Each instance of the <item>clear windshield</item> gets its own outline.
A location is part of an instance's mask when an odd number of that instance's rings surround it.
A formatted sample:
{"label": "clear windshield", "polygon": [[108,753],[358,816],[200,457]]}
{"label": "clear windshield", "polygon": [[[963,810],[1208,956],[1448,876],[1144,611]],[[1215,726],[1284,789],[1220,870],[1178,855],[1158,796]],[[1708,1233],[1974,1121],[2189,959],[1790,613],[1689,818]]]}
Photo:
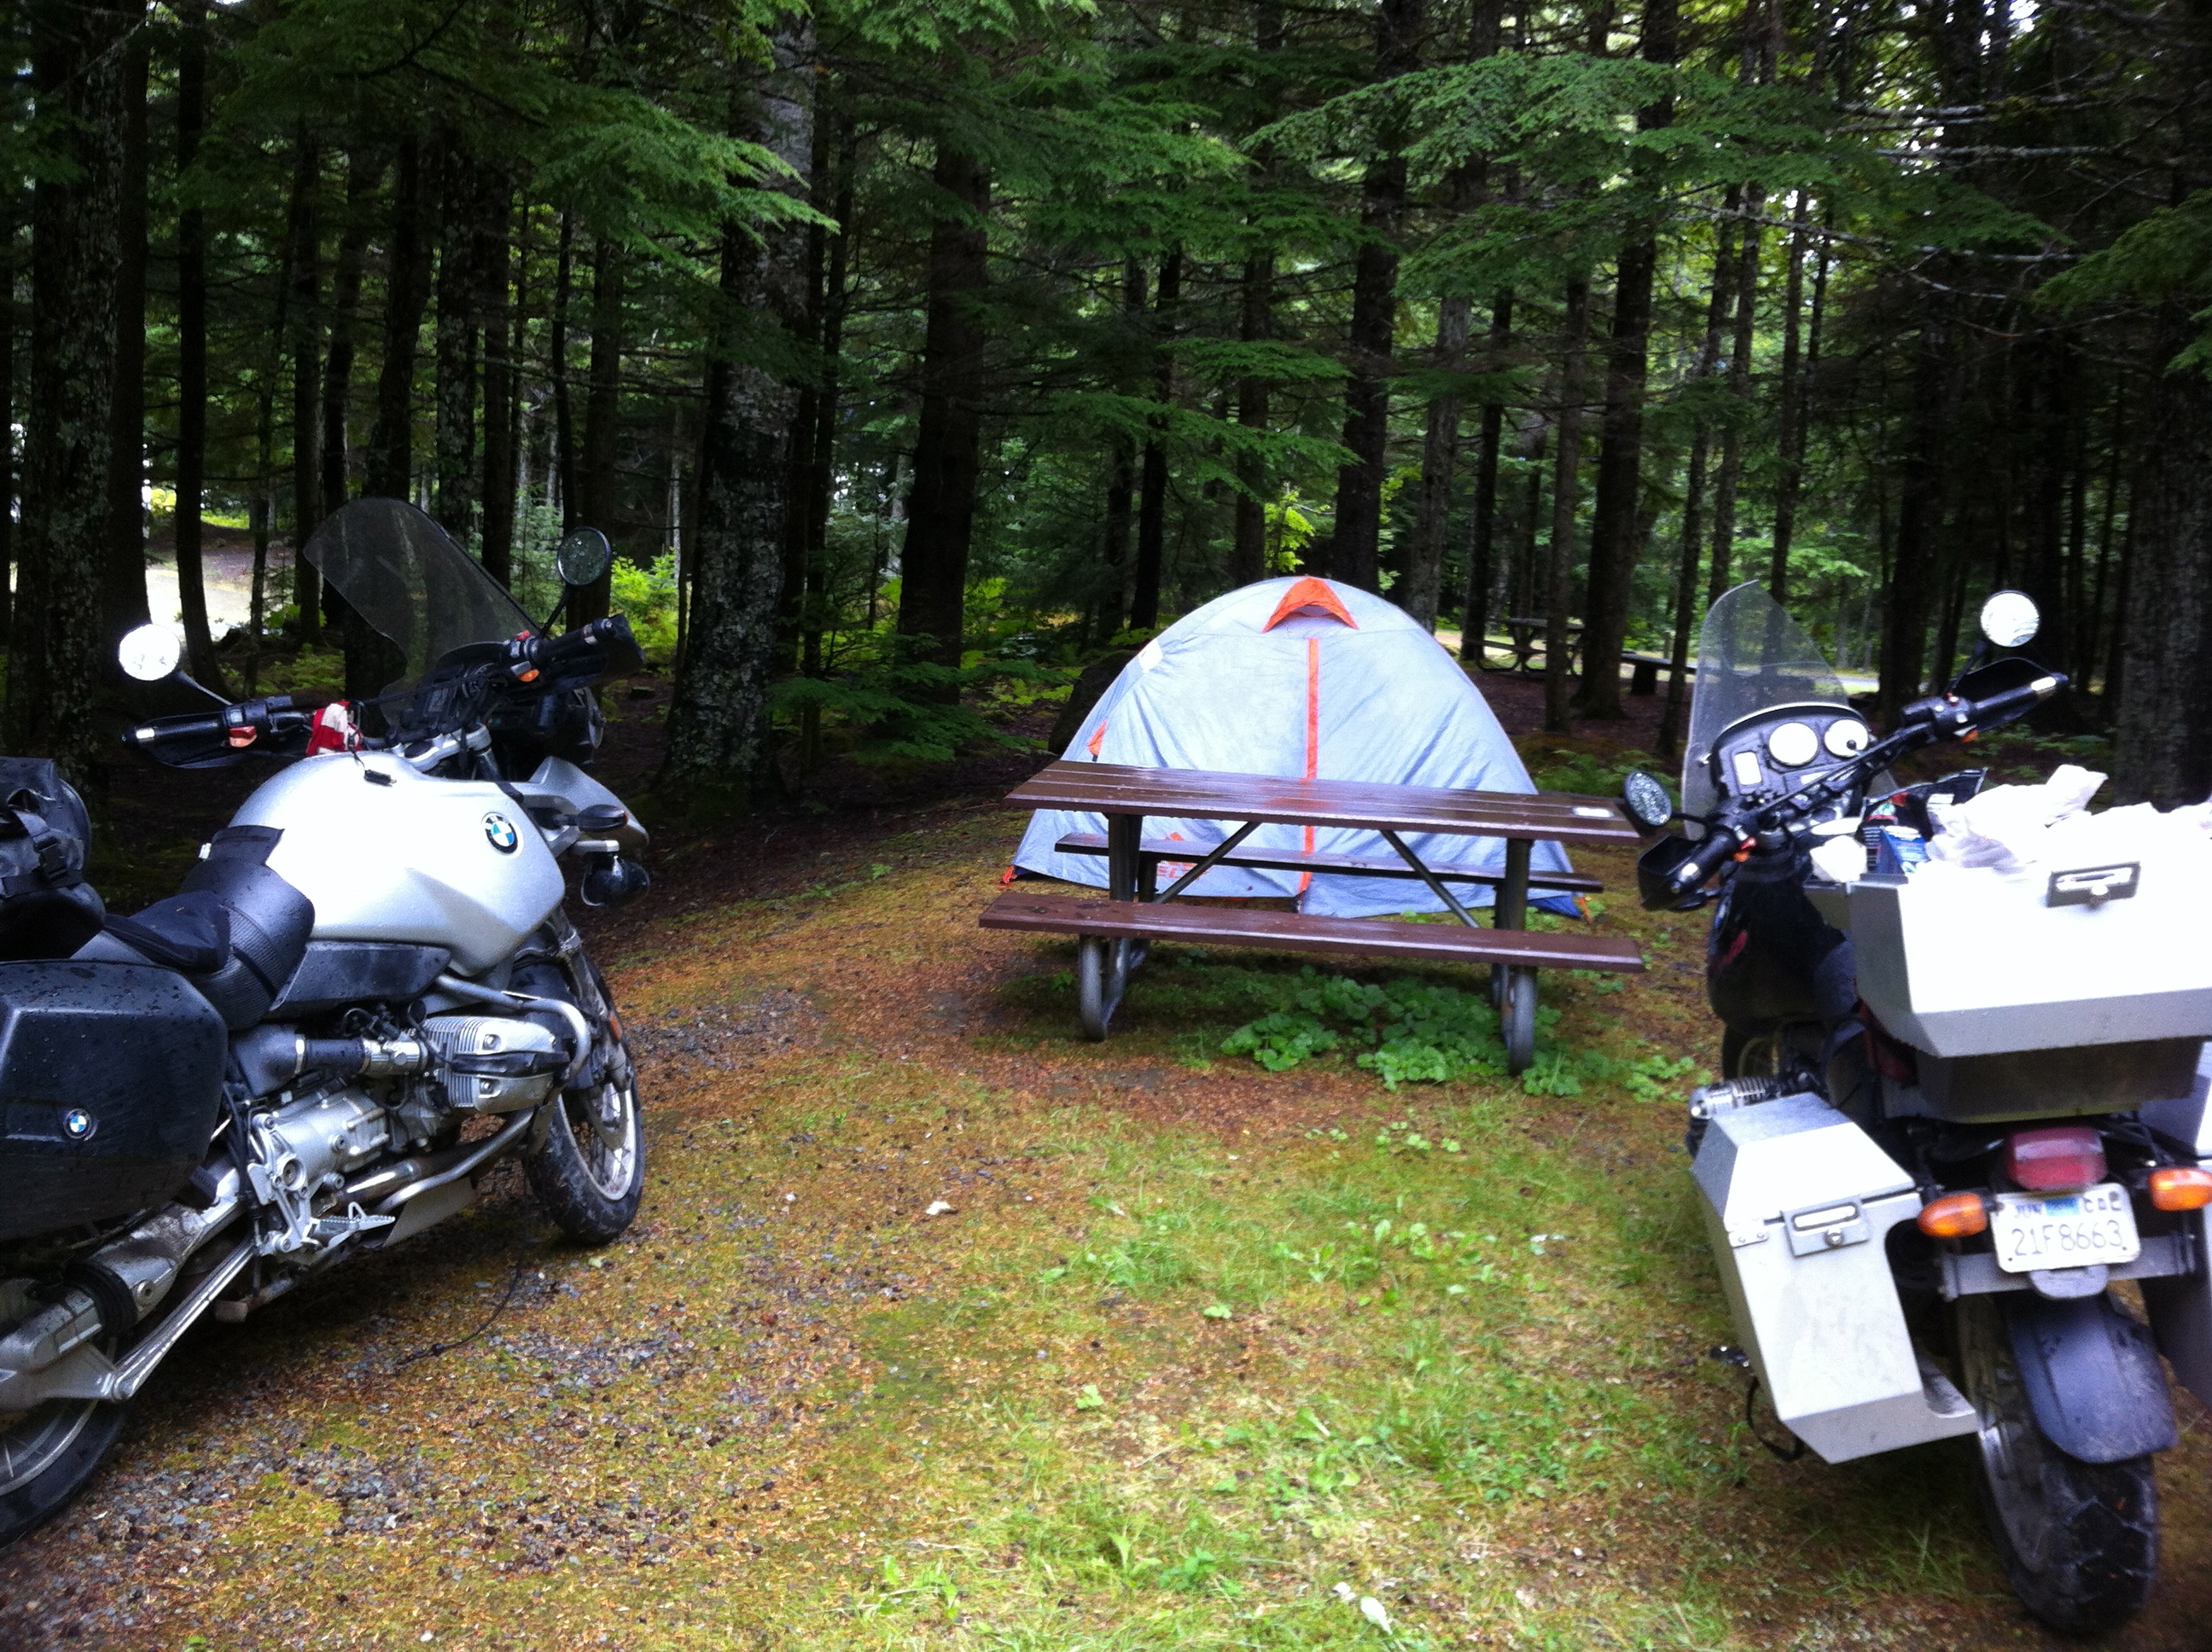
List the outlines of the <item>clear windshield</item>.
{"label": "clear windshield", "polygon": [[1843,683],[1809,636],[1757,582],[1747,582],[1725,592],[1708,612],[1700,637],[1682,781],[1684,812],[1692,816],[1710,813],[1718,802],[1706,761],[1720,735],[1748,716],[1784,706],[1820,704],[1850,708]]}
{"label": "clear windshield", "polygon": [[537,629],[523,609],[428,515],[400,500],[364,497],[333,511],[309,538],[303,554],[366,623],[396,644],[405,656],[405,679],[411,682],[453,650],[468,644],[501,641]]}

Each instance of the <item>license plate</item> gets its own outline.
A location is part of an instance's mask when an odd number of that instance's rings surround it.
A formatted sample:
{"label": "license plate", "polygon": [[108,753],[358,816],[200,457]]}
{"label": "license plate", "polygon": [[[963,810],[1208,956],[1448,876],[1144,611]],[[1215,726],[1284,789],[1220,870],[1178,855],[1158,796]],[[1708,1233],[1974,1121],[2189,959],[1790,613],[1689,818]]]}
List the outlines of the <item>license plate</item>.
{"label": "license plate", "polygon": [[1990,1225],[2000,1268],[2013,1272],[2130,1261],[2140,1255],[2141,1246],[2128,1192],[2118,1184],[2102,1184],[2072,1193],[2054,1196],[2014,1193],[1997,1193]]}

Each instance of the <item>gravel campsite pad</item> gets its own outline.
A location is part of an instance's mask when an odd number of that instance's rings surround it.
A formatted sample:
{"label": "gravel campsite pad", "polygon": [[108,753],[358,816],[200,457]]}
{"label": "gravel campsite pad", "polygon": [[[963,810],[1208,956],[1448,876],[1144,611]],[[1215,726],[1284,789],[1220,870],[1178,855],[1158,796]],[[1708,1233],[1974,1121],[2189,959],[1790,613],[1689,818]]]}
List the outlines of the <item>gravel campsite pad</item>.
{"label": "gravel campsite pad", "polygon": [[[143,1396],[112,1464],[58,1521],[0,1558],[0,1644],[13,1649],[1008,1647],[1984,1648],[2046,1644],[2010,1600],[1981,1529],[1963,1448],[1924,1449],[1838,1467],[1777,1462],[1746,1428],[1742,1375],[1711,1351],[1732,1339],[1679,1151],[1680,1078],[1644,1083],[1632,1058],[1709,1056],[1696,923],[1610,898],[1601,925],[1644,943],[1653,972],[1628,984],[1561,980],[1559,1039],[1619,1055],[1621,1078],[1540,1096],[1498,1078],[1387,1087],[1344,1048],[1273,1071],[1220,1048],[1279,960],[1164,957],[1137,983],[1109,1047],[1075,1040],[1067,947],[975,928],[1005,859],[1007,821],[980,802],[890,817],[831,850],[748,861],[744,885],[702,892],[679,858],[659,889],[597,940],[637,1038],[652,1132],[646,1209],[624,1240],[597,1254],[556,1242],[511,1168],[436,1236],[340,1272],[238,1325],[203,1327]],[[2166,1537],[2160,1593],[2118,1647],[2193,1649],[2212,1610],[2204,1412],[2182,1398],[2183,1445],[2160,1463]],[[1615,891],[1632,886],[1626,857],[1584,858]]]}

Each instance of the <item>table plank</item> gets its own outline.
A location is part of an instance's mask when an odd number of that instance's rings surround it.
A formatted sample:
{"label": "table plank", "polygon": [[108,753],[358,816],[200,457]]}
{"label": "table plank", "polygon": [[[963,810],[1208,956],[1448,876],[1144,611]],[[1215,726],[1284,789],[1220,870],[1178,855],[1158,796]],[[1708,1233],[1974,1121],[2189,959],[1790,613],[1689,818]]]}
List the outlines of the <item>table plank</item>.
{"label": "table plank", "polygon": [[[1417,879],[1419,876],[1401,859],[1386,860],[1301,850],[1256,850],[1241,847],[1223,857],[1218,865],[1406,879]],[[1200,859],[1214,845],[1159,839],[1145,839],[1139,852],[1146,858],[1189,865]],[[1582,873],[1532,872],[1529,887],[1555,892],[1595,894],[1603,892],[1602,880]],[[1444,881],[1499,884],[1507,875],[1504,867],[1472,867],[1458,862],[1427,861],[1430,870]],[[1059,853],[1099,856],[1109,853],[1108,839],[1100,834],[1070,833],[1061,837],[1054,847]]]}
{"label": "table plank", "polygon": [[1008,807],[1189,818],[1260,819],[1280,823],[1596,843],[1634,843],[1640,835],[1617,805],[1609,799],[1560,793],[1523,794],[1120,765],[1060,760],[1016,788],[1004,799]]}
{"label": "table plank", "polygon": [[1563,967],[1626,973],[1644,971],[1646,964],[1634,942],[1607,936],[1414,924],[1384,919],[1349,919],[1176,903],[1152,904],[1008,891],[1000,896],[978,920],[981,926],[993,929],[1135,938],[1165,938],[1197,944],[1255,945],[1285,951],[1333,953],[1359,952],[1402,959],[1501,963],[1517,968]]}

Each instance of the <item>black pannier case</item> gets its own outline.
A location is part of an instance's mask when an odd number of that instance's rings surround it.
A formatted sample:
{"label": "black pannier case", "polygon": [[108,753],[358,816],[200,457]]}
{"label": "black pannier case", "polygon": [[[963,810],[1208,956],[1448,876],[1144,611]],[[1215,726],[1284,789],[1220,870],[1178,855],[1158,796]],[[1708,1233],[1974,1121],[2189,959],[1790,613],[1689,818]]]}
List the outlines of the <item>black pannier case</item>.
{"label": "black pannier case", "polygon": [[172,1195],[204,1159],[216,1121],[228,1042],[223,1019],[202,995],[173,971],[143,964],[85,960],[0,963],[0,1241],[127,1215]]}

